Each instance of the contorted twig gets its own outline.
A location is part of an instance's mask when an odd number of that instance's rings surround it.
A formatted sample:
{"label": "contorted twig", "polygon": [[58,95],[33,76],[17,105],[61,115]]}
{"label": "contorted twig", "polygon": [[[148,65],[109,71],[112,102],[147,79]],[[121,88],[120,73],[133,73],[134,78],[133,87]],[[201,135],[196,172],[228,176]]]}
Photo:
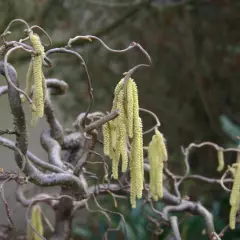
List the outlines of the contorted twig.
{"label": "contorted twig", "polygon": [[139,108],[140,111],[145,112],[149,114],[154,118],[156,122],[155,126],[154,126],[148,130],[147,129],[144,133],[143,131],[143,135],[144,135],[151,132],[157,128],[161,126],[161,124],[157,116],[151,111],[147,109],[141,108]]}
{"label": "contorted twig", "polygon": [[33,54],[35,52],[32,50],[27,49],[22,46],[17,46],[9,50],[6,54],[4,58],[4,69],[6,77],[7,80],[9,84],[13,87],[19,92],[23,94],[27,99],[30,102],[28,103],[32,103],[32,101],[28,95],[27,95],[25,91],[22,90],[16,86],[14,84],[10,79],[8,70],[7,65],[8,67],[8,58],[11,53],[18,49],[23,49],[25,51]]}

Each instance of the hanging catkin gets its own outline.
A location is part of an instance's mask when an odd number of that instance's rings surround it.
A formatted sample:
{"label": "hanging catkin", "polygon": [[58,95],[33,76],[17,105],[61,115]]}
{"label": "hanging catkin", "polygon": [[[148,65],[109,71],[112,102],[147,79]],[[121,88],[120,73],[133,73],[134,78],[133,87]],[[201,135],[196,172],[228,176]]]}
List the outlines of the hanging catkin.
{"label": "hanging catkin", "polygon": [[[43,117],[44,113],[45,92],[45,79],[43,74],[42,65],[43,60],[45,56],[44,48],[41,43],[40,39],[38,35],[31,32],[29,35],[30,40],[36,53],[37,54],[33,57],[32,64],[32,76],[34,81],[33,102],[32,115],[32,119],[31,123],[35,126],[39,118]],[[29,83],[27,83],[27,87],[29,88]],[[27,79],[29,82],[28,78]]]}
{"label": "hanging catkin", "polygon": [[[44,233],[43,228],[41,213],[41,209],[39,205],[34,205],[32,209],[31,222],[32,225],[39,234],[43,236]],[[30,240],[41,240],[42,238],[29,226],[28,225],[28,230],[27,239]]]}
{"label": "hanging catkin", "polygon": [[218,159],[218,164],[217,171],[219,172],[223,170],[224,168],[224,156],[223,149],[219,148],[221,149],[218,149],[217,153]]}
{"label": "hanging catkin", "polygon": [[110,124],[108,123],[107,123],[103,125],[103,129],[104,143],[104,154],[108,156],[110,155],[110,150],[111,152],[110,147],[111,149],[110,136],[110,132],[111,132],[110,128]]}
{"label": "hanging catkin", "polygon": [[168,157],[165,142],[162,134],[156,129],[155,130],[155,134],[152,138],[151,142],[149,143],[148,150],[148,156],[150,167],[150,190],[152,194],[153,199],[156,201],[162,198],[163,194],[163,165],[165,160],[166,162]]}
{"label": "hanging catkin", "polygon": [[229,215],[229,225],[231,229],[235,229],[236,221],[236,215],[239,209],[240,197],[240,163],[236,163],[235,162],[234,167],[236,167],[236,171],[234,176],[234,180],[231,193],[229,202],[231,206],[230,214]]}
{"label": "hanging catkin", "polygon": [[133,136],[133,108],[134,104],[133,93],[133,84],[134,84],[132,79],[129,79],[128,83],[127,84],[127,101],[126,105],[127,113],[127,131],[129,138],[132,138]]}
{"label": "hanging catkin", "polygon": [[[143,165],[143,147],[142,124],[141,119],[139,115],[138,92],[136,84],[133,79],[129,79],[124,87],[124,79],[121,79],[117,85],[114,92],[114,97],[112,111],[119,110],[119,116],[113,120],[103,125],[104,149],[104,153],[112,159],[112,175],[114,179],[118,179],[118,170],[119,160],[122,159],[122,172],[126,172],[129,162],[130,168],[130,175],[131,181],[130,188],[130,199],[132,207],[136,207],[136,198],[141,198],[142,196],[144,174]],[[128,149],[128,145],[130,145],[130,152]]]}

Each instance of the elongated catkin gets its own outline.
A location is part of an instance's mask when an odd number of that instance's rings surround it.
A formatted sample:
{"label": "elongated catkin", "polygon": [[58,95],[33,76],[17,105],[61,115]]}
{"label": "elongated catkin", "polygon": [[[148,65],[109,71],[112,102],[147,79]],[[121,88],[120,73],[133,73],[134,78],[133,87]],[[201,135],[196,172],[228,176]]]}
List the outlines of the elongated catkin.
{"label": "elongated catkin", "polygon": [[230,197],[229,202],[231,206],[231,209],[229,215],[229,225],[231,229],[235,229],[236,216],[238,209],[239,211],[240,195],[240,163],[235,163],[234,166],[236,169],[235,173],[234,180]]}
{"label": "elongated catkin", "polygon": [[152,194],[152,198],[156,201],[164,196],[163,195],[163,165],[164,161],[167,161],[168,156],[164,139],[162,134],[156,129],[151,141],[149,144],[148,149],[148,156],[150,167],[150,190]]}
{"label": "elongated catkin", "polygon": [[[42,220],[41,213],[41,209],[39,205],[34,205],[32,209],[31,222],[32,226],[34,227],[37,232],[43,236],[44,233]],[[28,230],[27,239],[30,240],[41,240],[42,238],[35,233],[35,231],[29,226],[28,225]]]}
{"label": "elongated catkin", "polygon": [[[141,119],[139,116],[139,112],[138,93],[137,86],[133,79],[128,79],[125,88],[124,85],[124,79],[121,79],[115,88],[112,109],[112,111],[119,110],[119,116],[108,123],[111,127],[108,130],[105,123],[103,127],[104,143],[104,153],[112,159],[112,175],[114,179],[118,179],[118,170],[119,160],[122,159],[122,172],[126,172],[129,162],[130,172],[130,201],[133,208],[136,207],[136,199],[142,197],[144,175],[143,162],[143,147],[142,124]],[[127,148],[131,143],[130,149]]]}
{"label": "elongated catkin", "polygon": [[32,71],[34,83],[33,102],[32,115],[32,119],[31,123],[35,126],[39,118],[42,118],[44,114],[45,91],[45,79],[43,73],[42,66],[42,62],[45,56],[44,48],[41,43],[40,39],[38,35],[31,32],[29,35],[29,37],[35,51],[36,51],[37,55],[34,56],[32,62]]}
{"label": "elongated catkin", "polygon": [[222,149],[219,149],[217,152],[218,160],[218,164],[217,171],[219,172],[223,170],[224,168],[224,154]]}
{"label": "elongated catkin", "polygon": [[33,71],[34,85],[33,102],[36,108],[36,111],[32,112],[32,124],[35,125],[36,125],[37,120],[42,117],[43,117],[44,113],[44,100],[43,96],[44,96],[43,90],[43,86],[42,81],[43,81],[42,74],[42,64],[41,57],[39,56],[35,56],[33,62]]}

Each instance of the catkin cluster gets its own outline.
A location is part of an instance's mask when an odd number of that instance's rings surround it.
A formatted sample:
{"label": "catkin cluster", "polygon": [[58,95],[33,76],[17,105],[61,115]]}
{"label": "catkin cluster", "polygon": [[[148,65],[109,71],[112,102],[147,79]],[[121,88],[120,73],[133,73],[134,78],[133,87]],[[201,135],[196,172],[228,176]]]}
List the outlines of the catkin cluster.
{"label": "catkin cluster", "polygon": [[[32,225],[38,233],[42,235],[44,234],[42,220],[41,213],[41,209],[39,205],[35,205],[32,209],[31,222]],[[28,230],[27,239],[30,240],[41,240],[42,238],[35,233],[33,229],[29,226],[28,225]]]}
{"label": "catkin cluster", "polygon": [[[143,165],[143,147],[142,124],[141,119],[139,116],[139,111],[138,92],[136,84],[132,78],[128,80],[125,87],[123,78],[117,85],[115,89],[112,111],[119,110],[119,116],[113,120],[103,125],[104,147],[104,154],[108,156],[112,159],[112,175],[114,179],[118,179],[118,166],[121,157],[122,163],[121,168],[122,172],[126,172],[129,162],[130,170],[130,176],[131,180],[130,187],[131,187],[130,194],[131,207],[136,208],[136,198],[141,198],[142,196],[144,174]],[[128,152],[129,147],[130,147],[130,151]]]}
{"label": "catkin cluster", "polygon": [[152,196],[152,198],[156,201],[164,196],[163,195],[163,167],[164,161],[167,161],[168,156],[167,152],[164,138],[162,134],[156,129],[155,130],[155,134],[152,138],[151,142],[149,143],[148,150],[148,156],[150,167],[150,189]]}
{"label": "catkin cluster", "polygon": [[231,206],[231,208],[229,216],[229,225],[231,229],[235,229],[236,221],[236,216],[239,209],[240,197],[240,163],[235,163],[234,166],[235,169],[234,174],[234,180],[231,193],[229,202]]}
{"label": "catkin cluster", "polygon": [[[42,66],[43,60],[45,56],[44,48],[41,43],[40,39],[38,35],[31,32],[29,35],[30,40],[36,53],[36,54],[32,59],[29,66],[27,74],[26,87],[25,92],[29,95],[31,92],[31,88],[34,83],[32,110],[32,119],[31,123],[35,126],[39,118],[43,117],[44,113],[45,90],[45,78],[43,74]],[[26,101],[26,97],[22,96],[22,102]]]}

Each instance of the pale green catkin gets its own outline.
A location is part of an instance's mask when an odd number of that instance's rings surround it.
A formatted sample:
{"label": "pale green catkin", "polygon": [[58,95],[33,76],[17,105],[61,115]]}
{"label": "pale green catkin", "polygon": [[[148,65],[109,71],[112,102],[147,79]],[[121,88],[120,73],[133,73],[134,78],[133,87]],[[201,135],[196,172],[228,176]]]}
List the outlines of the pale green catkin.
{"label": "pale green catkin", "polygon": [[237,166],[235,175],[233,184],[231,193],[230,198],[230,200],[229,201],[231,206],[235,205],[239,200],[240,187],[240,163],[237,163]]}
{"label": "pale green catkin", "polygon": [[41,43],[40,39],[38,35],[31,32],[29,35],[29,37],[35,51],[36,51],[37,55],[33,57],[32,69],[32,73],[34,82],[33,101],[32,116],[32,120],[31,122],[33,126],[35,126],[39,118],[42,118],[44,114],[45,91],[46,86],[45,85],[45,79],[43,73],[42,66],[42,62],[45,56],[44,48]]}
{"label": "pale green catkin", "polygon": [[217,171],[219,172],[223,170],[224,168],[224,154],[222,149],[219,149],[217,152],[218,160],[218,164]]}
{"label": "pale green catkin", "polygon": [[111,145],[110,140],[110,125],[111,124],[107,123],[103,125],[103,132],[104,148],[104,153],[106,156],[110,156],[110,149]]}
{"label": "pale green catkin", "polygon": [[166,161],[168,156],[167,153],[165,142],[162,134],[156,129],[155,134],[152,138],[151,142],[149,143],[148,150],[148,156],[150,167],[150,190],[152,194],[152,198],[156,201],[164,196],[163,195],[163,162]]}
{"label": "pale green catkin", "polygon": [[42,80],[43,82],[42,73],[42,63],[41,56],[35,56],[33,62],[33,69],[34,85],[33,102],[36,108],[36,111],[32,112],[32,125],[36,125],[38,119],[43,117],[44,113],[44,98],[43,87]]}
{"label": "pale green catkin", "polygon": [[238,211],[238,207],[239,206],[235,205],[231,207],[229,215],[229,225],[230,229],[234,230],[236,225],[236,216]]}
{"label": "pale green catkin", "polygon": [[127,115],[127,129],[129,138],[133,138],[133,105],[134,107],[133,99],[133,80],[131,79],[129,79],[127,85],[127,99],[126,103]]}
{"label": "pale green catkin", "polygon": [[156,179],[155,175],[156,171],[154,169],[155,164],[156,166],[155,162],[156,158],[155,156],[157,155],[155,152],[155,148],[153,143],[154,141],[154,135],[152,139],[153,140],[149,143],[148,150],[148,158],[150,167],[149,176],[149,184],[152,195],[156,192],[155,187],[155,181],[156,183],[155,179]]}
{"label": "pale green catkin", "polygon": [[236,166],[236,172],[234,178],[234,180],[231,193],[229,203],[230,201],[231,208],[229,216],[229,224],[231,229],[235,229],[236,215],[239,208],[240,192],[240,163],[237,163],[233,165]]}
{"label": "pale green catkin", "polygon": [[156,129],[155,132],[157,144],[159,145],[161,156],[163,161],[167,161],[168,157],[168,155],[165,142],[163,135]]}
{"label": "pale green catkin", "polygon": [[[32,225],[39,234],[43,236],[44,232],[43,228],[41,212],[41,209],[39,205],[34,205],[32,209],[31,222]],[[41,240],[42,238],[35,233],[35,231],[29,226],[28,225],[27,234],[27,239],[30,240]]]}

